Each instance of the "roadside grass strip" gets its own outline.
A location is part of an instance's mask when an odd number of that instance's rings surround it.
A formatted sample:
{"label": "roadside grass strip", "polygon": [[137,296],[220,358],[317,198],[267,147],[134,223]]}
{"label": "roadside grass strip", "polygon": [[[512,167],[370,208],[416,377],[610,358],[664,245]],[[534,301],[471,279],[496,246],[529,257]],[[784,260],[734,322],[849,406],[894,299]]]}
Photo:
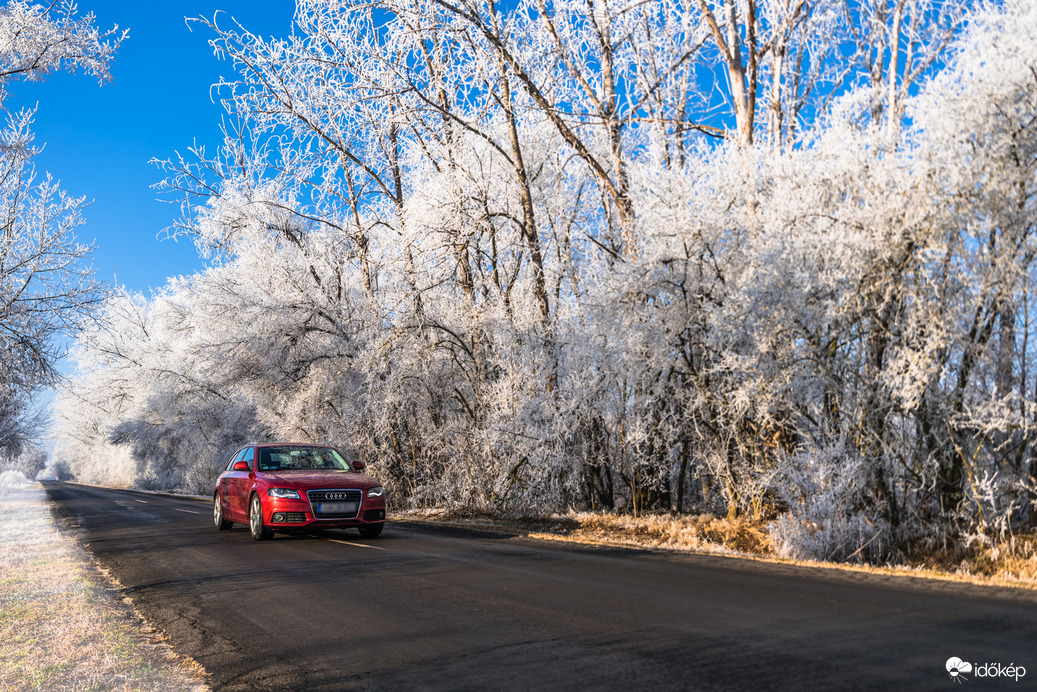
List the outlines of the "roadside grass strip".
{"label": "roadside grass strip", "polygon": [[500,531],[537,539],[597,545],[733,556],[807,566],[980,584],[1037,589],[1037,531],[1031,530],[997,540],[975,536],[966,548],[924,551],[887,564],[871,564],[860,561],[829,562],[781,557],[774,548],[767,521],[702,515],[648,515],[635,518],[628,515],[586,512],[573,512],[563,515],[503,518],[470,512],[433,508],[396,511],[399,520],[491,531]]}
{"label": "roadside grass strip", "polygon": [[106,583],[104,577],[72,537],[61,533],[49,510],[44,491],[37,483],[18,487],[0,487],[0,689],[13,691],[32,690],[150,690],[199,692],[207,690],[200,667],[179,659],[154,633],[146,634],[146,626]]}

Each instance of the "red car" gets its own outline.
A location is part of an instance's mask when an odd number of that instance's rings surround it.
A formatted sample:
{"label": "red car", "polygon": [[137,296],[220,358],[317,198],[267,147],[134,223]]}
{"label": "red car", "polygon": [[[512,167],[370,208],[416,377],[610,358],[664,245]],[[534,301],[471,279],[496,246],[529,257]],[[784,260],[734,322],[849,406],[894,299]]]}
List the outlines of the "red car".
{"label": "red car", "polygon": [[308,444],[251,444],[236,452],[217,481],[213,506],[214,524],[219,531],[229,529],[235,522],[249,525],[253,540],[271,539],[274,532],[317,528],[358,528],[363,537],[376,537],[382,532],[385,518],[385,499],[383,487],[377,480],[360,472],[366,467],[361,461],[349,462],[332,446]]}

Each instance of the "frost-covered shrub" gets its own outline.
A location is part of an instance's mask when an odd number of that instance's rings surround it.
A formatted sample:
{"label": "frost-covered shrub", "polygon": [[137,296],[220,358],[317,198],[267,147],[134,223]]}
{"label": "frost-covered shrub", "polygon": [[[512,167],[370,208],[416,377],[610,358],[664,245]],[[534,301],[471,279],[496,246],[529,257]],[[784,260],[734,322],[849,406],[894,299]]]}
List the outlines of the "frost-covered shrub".
{"label": "frost-covered shrub", "polygon": [[792,559],[862,562],[887,557],[890,546],[890,528],[875,509],[875,498],[869,496],[871,467],[842,444],[833,447],[800,452],[785,467],[785,471],[775,479],[775,494],[788,509],[770,525],[772,542],[778,555]]}
{"label": "frost-covered shrub", "polygon": [[0,456],[0,471],[12,470],[21,473],[30,479],[34,479],[48,464],[48,454],[43,450],[31,445],[24,445],[18,454],[11,456]]}
{"label": "frost-covered shrub", "polygon": [[31,482],[29,478],[21,471],[10,469],[0,471],[0,488],[20,488],[27,487]]}

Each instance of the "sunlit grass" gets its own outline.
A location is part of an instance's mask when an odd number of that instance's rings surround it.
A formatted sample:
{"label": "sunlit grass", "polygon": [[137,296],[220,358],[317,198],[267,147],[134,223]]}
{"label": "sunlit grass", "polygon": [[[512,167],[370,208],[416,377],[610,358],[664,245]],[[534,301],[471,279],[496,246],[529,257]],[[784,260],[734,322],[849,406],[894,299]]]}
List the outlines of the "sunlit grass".
{"label": "sunlit grass", "polygon": [[506,531],[534,538],[598,545],[619,546],[741,556],[787,563],[840,568],[873,573],[926,577],[970,583],[1014,586],[1037,589],[1037,532],[1023,533],[1001,541],[975,541],[965,549],[920,553],[883,565],[792,560],[777,557],[769,533],[767,521],[706,515],[647,515],[635,518],[629,515],[582,512],[551,516],[503,519],[486,515],[432,509],[397,512],[398,518],[439,523],[478,529]]}
{"label": "sunlit grass", "polygon": [[37,486],[18,489],[0,487],[0,689],[13,691],[32,690],[206,690],[199,667],[176,658],[167,645],[141,634],[139,620],[105,583],[104,579],[72,537],[62,534],[51,516],[42,489]]}

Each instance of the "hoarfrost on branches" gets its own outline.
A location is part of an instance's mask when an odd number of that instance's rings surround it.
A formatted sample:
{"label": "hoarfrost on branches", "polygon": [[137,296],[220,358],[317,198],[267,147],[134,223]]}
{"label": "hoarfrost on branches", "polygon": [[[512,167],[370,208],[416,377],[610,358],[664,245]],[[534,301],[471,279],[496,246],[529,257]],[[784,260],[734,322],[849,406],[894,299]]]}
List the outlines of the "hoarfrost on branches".
{"label": "hoarfrost on branches", "polygon": [[9,110],[10,86],[19,80],[39,81],[55,70],[84,70],[104,82],[109,78],[108,67],[124,35],[116,29],[102,33],[95,27],[93,15],[77,16],[74,2],[39,4],[15,0],[0,8],[0,106],[6,118],[0,133],[0,456],[18,457],[21,452],[28,453],[41,431],[42,413],[33,411],[32,396],[58,380],[55,363],[63,351],[59,339],[76,331],[104,296],[87,261],[91,248],[78,240],[74,231],[81,223],[85,199],[70,196],[47,174],[38,174],[32,162],[39,150],[31,130],[34,110]]}
{"label": "hoarfrost on branches", "polygon": [[773,520],[778,549],[795,558],[879,559],[976,535],[1006,533],[1035,520],[1033,287],[1037,172],[1037,9],[1020,0],[966,9],[961,3],[837,3],[523,2],[505,12],[491,2],[309,0],[298,3],[294,33],[288,40],[261,39],[216,17],[206,22],[214,50],[233,59],[239,75],[221,86],[230,126],[221,152],[170,158],[163,188],[182,204],[183,217],[171,232],[191,236],[214,258],[208,270],[170,283],[152,299],[121,295],[107,304],[107,321],[80,340],[78,381],[58,404],[70,460],[122,453],[112,477],[204,491],[233,446],[248,438],[331,441],[348,447],[389,483],[400,506],[437,504],[510,513],[566,510],[707,511]]}

